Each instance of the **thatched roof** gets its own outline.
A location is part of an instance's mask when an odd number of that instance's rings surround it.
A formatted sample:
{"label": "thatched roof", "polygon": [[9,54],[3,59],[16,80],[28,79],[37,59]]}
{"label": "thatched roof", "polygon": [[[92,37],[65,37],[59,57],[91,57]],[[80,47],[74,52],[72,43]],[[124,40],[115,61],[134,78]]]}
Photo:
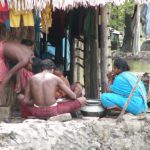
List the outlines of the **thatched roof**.
{"label": "thatched roof", "polygon": [[[8,3],[10,8],[14,6],[16,8],[14,9],[21,10],[19,9],[28,10],[37,9],[41,10],[45,7],[47,3],[52,3],[53,7],[54,8],[63,9],[72,8],[80,6],[88,7],[89,6],[95,6],[102,5],[102,6],[108,3],[113,3],[115,5],[119,5],[124,4],[125,1],[129,1],[127,0],[7,0]],[[150,3],[150,0],[133,0],[133,2],[142,4],[145,3]],[[3,6],[5,4],[4,1],[6,0],[0,0]]]}
{"label": "thatched roof", "polygon": [[110,2],[116,5],[119,5],[124,3],[126,1],[124,0],[65,0],[67,1],[63,0],[53,0],[53,6],[57,8],[62,8],[64,9],[70,7],[77,7],[81,5],[86,7],[91,6],[105,5],[105,4]]}
{"label": "thatched roof", "polygon": [[[121,5],[125,3],[125,1],[130,1],[128,0],[53,0],[53,7],[58,8],[67,9],[65,8],[73,7],[77,7],[81,5],[86,7],[91,6],[97,6],[102,5],[102,6],[108,3],[111,3],[115,5]],[[134,0],[132,1],[136,4],[138,3],[142,4],[146,3],[150,3],[150,0]]]}

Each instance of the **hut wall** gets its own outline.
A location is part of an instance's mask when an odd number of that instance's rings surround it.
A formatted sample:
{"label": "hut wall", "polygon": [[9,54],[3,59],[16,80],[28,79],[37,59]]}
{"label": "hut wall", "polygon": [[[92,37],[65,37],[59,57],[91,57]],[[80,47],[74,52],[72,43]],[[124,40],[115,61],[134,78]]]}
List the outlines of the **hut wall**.
{"label": "hut wall", "polygon": [[98,67],[98,38],[97,34],[98,30],[98,18],[97,9],[93,9],[90,13],[93,13],[92,20],[93,21],[91,27],[94,28],[90,30],[92,31],[91,34],[93,36],[89,37],[85,37],[85,65],[84,63],[85,69],[85,84],[86,94],[87,98],[98,98],[98,75],[97,71],[99,70]]}
{"label": "hut wall", "polygon": [[6,29],[6,28],[3,24],[0,28],[0,40],[11,40],[20,41],[25,38],[29,39],[33,41],[34,41],[34,27],[25,27],[21,26],[20,28],[14,28]]}

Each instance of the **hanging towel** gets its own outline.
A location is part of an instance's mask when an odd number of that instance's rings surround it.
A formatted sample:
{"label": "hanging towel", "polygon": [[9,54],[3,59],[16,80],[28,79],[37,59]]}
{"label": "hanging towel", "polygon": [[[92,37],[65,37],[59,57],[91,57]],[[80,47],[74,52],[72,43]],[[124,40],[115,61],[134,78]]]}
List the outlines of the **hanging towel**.
{"label": "hanging towel", "polygon": [[23,22],[24,26],[34,26],[34,20],[32,11],[17,11],[13,9],[11,9],[10,14],[10,26],[13,27],[20,27],[20,25],[21,15],[23,18]]}
{"label": "hanging towel", "polygon": [[52,6],[50,5],[46,5],[45,9],[42,10],[41,15],[41,20],[42,30],[45,34],[46,32],[46,30],[52,26]]}

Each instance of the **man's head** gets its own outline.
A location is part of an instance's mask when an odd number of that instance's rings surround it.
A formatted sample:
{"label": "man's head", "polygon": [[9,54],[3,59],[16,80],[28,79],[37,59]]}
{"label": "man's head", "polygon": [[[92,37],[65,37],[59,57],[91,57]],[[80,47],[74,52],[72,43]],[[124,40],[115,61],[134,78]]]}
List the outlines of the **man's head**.
{"label": "man's head", "polygon": [[21,40],[21,44],[22,44],[28,47],[33,51],[33,42],[31,40],[27,39],[23,39]]}
{"label": "man's head", "polygon": [[55,69],[55,65],[53,61],[49,59],[46,59],[42,61],[41,64],[41,68],[42,70],[46,70],[53,71]]}
{"label": "man's head", "polygon": [[34,57],[32,60],[32,72],[35,74],[41,72],[42,68],[41,70],[41,59],[37,57]]}
{"label": "man's head", "polygon": [[54,74],[58,76],[62,76],[64,71],[63,65],[61,64],[56,64],[56,66],[54,70]]}
{"label": "man's head", "polygon": [[115,59],[114,64],[114,71],[117,75],[118,74],[125,71],[129,71],[130,69],[129,65],[128,64],[126,61],[126,60],[120,58],[116,58],[118,59]]}

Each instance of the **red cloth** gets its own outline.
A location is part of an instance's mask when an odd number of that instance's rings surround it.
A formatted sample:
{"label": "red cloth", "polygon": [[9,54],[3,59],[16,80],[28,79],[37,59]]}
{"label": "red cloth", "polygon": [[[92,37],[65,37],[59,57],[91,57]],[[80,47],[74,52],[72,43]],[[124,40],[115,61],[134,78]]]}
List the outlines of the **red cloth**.
{"label": "red cloth", "polygon": [[9,11],[8,3],[6,1],[4,6],[3,7],[1,2],[0,1],[0,11],[3,12]]}
{"label": "red cloth", "polygon": [[[33,75],[33,73],[32,72],[27,70],[28,69],[23,68],[21,69],[20,69],[18,73],[19,75],[19,81],[21,82],[16,84],[15,91],[25,91],[25,90],[27,87],[29,80]],[[20,84],[20,87],[19,85]]]}
{"label": "red cloth", "polygon": [[7,19],[8,21],[9,19],[9,10],[7,2],[6,1],[4,6],[3,7],[1,2],[0,1],[0,23],[5,23]]}
{"label": "red cloth", "polygon": [[0,42],[0,82],[3,81],[4,78],[8,72],[8,65],[4,56],[4,49],[3,42]]}
{"label": "red cloth", "polygon": [[31,112],[29,111],[27,106],[22,104],[20,104],[20,109],[21,117],[23,118],[27,118],[28,116],[32,116]]}
{"label": "red cloth", "polygon": [[60,114],[73,112],[80,108],[81,106],[80,102],[77,100],[69,100],[71,101],[63,102],[59,102],[58,101],[57,106],[45,107],[38,107],[23,105],[22,103],[21,107],[21,111],[20,109],[21,115],[21,117],[26,118],[29,116],[33,116],[41,118],[50,117],[55,116]]}
{"label": "red cloth", "polygon": [[23,67],[20,71],[20,75],[21,83],[23,89],[26,89],[27,86],[30,78],[33,76],[33,73],[24,68]]}

